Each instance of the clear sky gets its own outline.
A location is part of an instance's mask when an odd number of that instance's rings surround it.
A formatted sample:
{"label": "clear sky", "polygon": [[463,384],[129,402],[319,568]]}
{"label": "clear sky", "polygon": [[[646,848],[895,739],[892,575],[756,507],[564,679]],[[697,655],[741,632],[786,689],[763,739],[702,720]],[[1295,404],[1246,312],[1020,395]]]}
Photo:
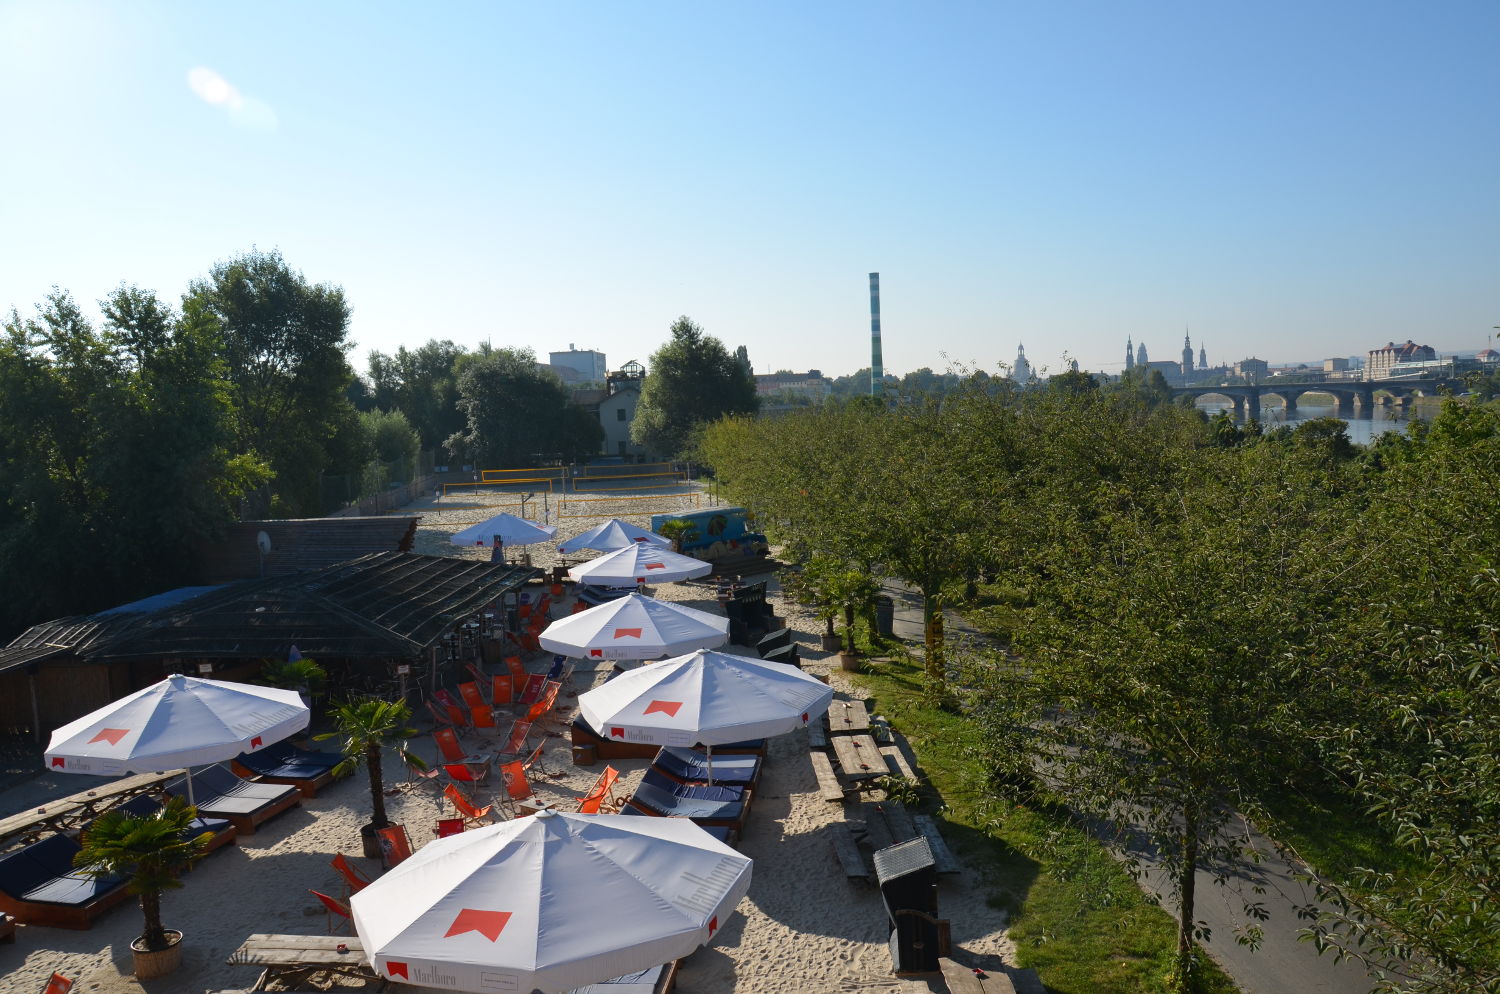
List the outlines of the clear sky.
{"label": "clear sky", "polygon": [[1216,363],[1255,355],[1277,361],[1352,355],[1408,336],[1444,350],[1481,348],[1500,314],[1500,3],[1490,0],[1318,2],[754,3],[108,3],[0,0],[0,235],[0,306],[28,311],[55,283],[90,303],[124,280],[174,297],[215,262],[254,247],[277,249],[312,281],[342,285],[352,305],[353,359],[430,339],[605,351],[611,368],[648,356],[685,312],[732,347],[745,343],[756,368],[849,372],[869,363],[867,272],[880,271],[886,369],[1008,363],[1022,341],[1033,363],[1057,369],[1065,351],[1087,368],[1118,370],[1128,335],[1162,360],[1179,354],[1185,327]]}

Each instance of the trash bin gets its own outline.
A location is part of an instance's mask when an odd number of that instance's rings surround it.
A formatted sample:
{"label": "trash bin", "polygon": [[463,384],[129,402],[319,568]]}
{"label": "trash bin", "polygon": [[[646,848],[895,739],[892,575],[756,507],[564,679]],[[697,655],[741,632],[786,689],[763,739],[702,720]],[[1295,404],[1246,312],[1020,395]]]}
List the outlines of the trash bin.
{"label": "trash bin", "polygon": [[883,637],[890,638],[894,636],[893,629],[895,606],[894,599],[884,593],[875,597],[875,604],[876,626],[879,634]]}

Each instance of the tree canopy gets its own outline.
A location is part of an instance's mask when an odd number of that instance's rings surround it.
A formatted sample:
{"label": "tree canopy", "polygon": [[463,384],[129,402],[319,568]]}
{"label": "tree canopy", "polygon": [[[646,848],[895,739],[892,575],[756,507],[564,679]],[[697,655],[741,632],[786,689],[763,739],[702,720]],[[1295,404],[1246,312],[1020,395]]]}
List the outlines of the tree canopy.
{"label": "tree canopy", "polygon": [[726,415],[753,413],[758,407],[754,381],[746,359],[742,363],[718,340],[685,315],[671,325],[669,340],[651,356],[631,430],[632,439],[654,453],[674,458],[687,452],[698,427]]}
{"label": "tree canopy", "polygon": [[449,439],[448,447],[485,466],[500,468],[538,465],[538,460],[562,459],[569,462],[599,453],[604,431],[596,418],[574,403],[554,373],[539,370],[534,353],[529,349],[484,349],[462,357],[458,364],[459,408],[466,418],[465,428]]}

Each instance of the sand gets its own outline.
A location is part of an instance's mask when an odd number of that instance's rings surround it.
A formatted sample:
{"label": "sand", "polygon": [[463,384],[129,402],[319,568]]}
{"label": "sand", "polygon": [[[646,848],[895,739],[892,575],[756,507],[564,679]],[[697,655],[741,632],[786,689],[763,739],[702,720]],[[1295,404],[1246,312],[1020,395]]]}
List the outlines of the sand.
{"label": "sand", "polygon": [[[257,979],[257,967],[227,965],[226,959],[250,933],[328,934],[329,922],[309,888],[342,897],[341,884],[327,862],[335,853],[359,854],[358,826],[369,820],[370,800],[366,777],[359,775],[339,782],[202,861],[163,899],[164,921],[186,933],[183,966],[170,977],[141,984],[131,975],[130,940],[142,930],[139,910],[132,901],[102,915],[87,932],[19,926],[15,945],[0,945],[0,991],[39,992],[54,970],[76,979],[75,993],[197,992],[248,987]],[[946,990],[941,984],[893,977],[885,914],[875,887],[844,878],[825,828],[845,815],[842,805],[820,800],[803,731],[773,739],[740,850],[755,859],[754,882],[737,915],[722,927],[714,943],[683,961],[677,988],[686,994]],[[995,969],[1003,958],[1012,963],[1003,914],[985,901],[998,887],[969,872],[939,878],[939,914],[950,920],[956,957]],[[488,550],[448,546],[447,535],[498,510],[456,506],[483,502],[473,498],[422,501],[408,509],[423,514],[415,551],[488,558]],[[567,737],[548,737],[542,767],[549,775],[533,778],[539,798],[573,808],[604,766],[573,767]],[[858,697],[833,660],[817,648],[821,625],[808,610],[786,600],[773,580],[771,595],[777,613],[796,634],[807,672],[825,675],[836,689]],[[390,818],[406,825],[414,847],[429,841],[442,810],[440,787],[427,783],[386,798]],[[90,787],[81,777],[45,773],[0,795],[0,816]],[[718,610],[709,585],[663,584],[653,594],[707,610]],[[650,761],[614,761],[627,794]],[[568,537],[598,523],[602,518],[565,518],[559,536]],[[571,691],[584,692],[605,675],[579,666]],[[436,756],[426,720],[413,748],[427,759]],[[533,564],[549,567],[557,559],[549,548],[531,547]],[[391,756],[384,772],[392,783],[404,779],[405,767]],[[605,514],[649,503],[596,504]],[[353,863],[378,876],[378,862],[354,857]],[[649,514],[619,515],[647,527]]]}

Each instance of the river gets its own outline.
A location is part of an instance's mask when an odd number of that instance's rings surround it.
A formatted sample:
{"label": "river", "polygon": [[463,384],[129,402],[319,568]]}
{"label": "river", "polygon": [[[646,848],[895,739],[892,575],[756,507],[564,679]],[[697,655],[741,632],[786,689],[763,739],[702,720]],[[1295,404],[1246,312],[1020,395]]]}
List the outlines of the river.
{"label": "river", "polygon": [[[1364,416],[1364,409],[1359,409],[1353,419],[1344,419],[1349,439],[1358,444],[1369,444],[1375,437],[1388,431],[1404,431],[1407,423],[1410,419],[1408,415],[1394,416],[1395,412],[1390,407],[1376,407],[1370,416]],[[1262,423],[1267,427],[1286,425],[1294,426],[1316,418],[1337,417],[1335,403],[1318,404],[1305,399],[1298,402],[1296,418],[1285,419],[1283,407],[1262,401]],[[1223,410],[1232,411],[1232,404],[1215,401],[1201,401],[1195,406],[1211,417]]]}

